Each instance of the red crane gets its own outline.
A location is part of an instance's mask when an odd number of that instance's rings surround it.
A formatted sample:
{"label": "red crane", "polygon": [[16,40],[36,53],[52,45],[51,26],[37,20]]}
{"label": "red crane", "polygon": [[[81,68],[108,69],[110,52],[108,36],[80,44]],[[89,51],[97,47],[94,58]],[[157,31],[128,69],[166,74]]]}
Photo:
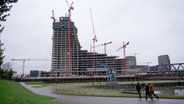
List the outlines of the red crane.
{"label": "red crane", "polygon": [[94,71],[93,75],[97,74],[96,73],[96,57],[95,46],[95,42],[97,42],[97,38],[96,37],[94,25],[93,20],[91,8],[90,9],[90,13],[92,25],[93,30],[93,34],[94,36],[92,40],[93,40],[93,65]]}
{"label": "red crane", "polygon": [[11,59],[11,61],[22,61],[23,62],[22,69],[22,73],[21,78],[25,77],[24,76],[25,64],[26,61],[50,61],[47,59],[33,59],[25,58],[23,59]]}
{"label": "red crane", "polygon": [[[102,44],[96,46],[95,49],[97,47],[104,46],[104,54],[106,54],[106,45],[113,43],[112,42],[111,40],[110,42],[106,42]],[[93,48],[95,47],[90,47]]]}
{"label": "red crane", "polygon": [[68,37],[67,41],[68,43],[67,56],[67,65],[66,76],[69,76],[70,72],[70,27],[71,29],[70,24],[71,10],[74,10],[73,3],[73,1],[70,6],[66,0],[66,2],[69,8],[68,9]]}
{"label": "red crane", "polygon": [[126,63],[126,50],[125,50],[127,45],[130,43],[128,42],[125,44],[123,41],[123,46],[120,47],[117,51],[118,51],[123,48],[124,58],[124,70],[125,76],[127,74]]}

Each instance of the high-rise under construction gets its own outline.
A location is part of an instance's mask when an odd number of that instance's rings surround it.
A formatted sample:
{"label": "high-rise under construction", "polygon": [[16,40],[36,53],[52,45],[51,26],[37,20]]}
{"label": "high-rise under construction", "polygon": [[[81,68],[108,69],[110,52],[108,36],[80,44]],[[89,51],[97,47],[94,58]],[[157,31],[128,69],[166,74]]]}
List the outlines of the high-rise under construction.
{"label": "high-rise under construction", "polygon": [[[54,20],[52,29],[53,28],[52,47],[52,57],[51,70],[57,72],[59,77],[62,76],[66,76],[66,74],[68,66],[68,61],[69,61],[69,71],[70,75],[81,75],[85,74],[85,75],[94,73],[94,71],[98,74],[105,74],[109,69],[113,69],[120,73],[122,73],[123,64],[123,59],[117,59],[117,57],[115,56],[108,56],[105,54],[101,54],[95,53],[95,66],[94,68],[93,57],[94,53],[90,52],[89,52],[86,50],[81,50],[79,40],[78,41],[77,29],[74,24],[70,19],[68,24],[68,17],[60,17],[59,21],[55,21]],[[68,45],[70,45],[70,52],[68,52]],[[69,60],[68,59],[67,55],[70,54],[70,60]],[[70,40],[68,43],[68,36],[69,36]],[[70,35],[68,35],[68,31],[70,33]],[[70,31],[67,30],[70,28]],[[67,25],[70,24],[70,26]]]}
{"label": "high-rise under construction", "polygon": [[[53,33],[52,42],[53,40],[52,47],[52,65],[51,67],[52,71],[59,71],[57,72],[65,73],[67,68],[67,54],[69,54],[67,50],[68,50],[68,40],[67,42],[68,36],[68,17],[61,17],[59,21],[57,22],[53,22]],[[78,39],[77,32],[77,28],[75,27],[74,22],[71,21],[70,24],[70,62],[70,68],[72,69],[77,68],[77,61],[78,63],[77,55],[78,57],[78,52],[80,49],[80,45]]]}

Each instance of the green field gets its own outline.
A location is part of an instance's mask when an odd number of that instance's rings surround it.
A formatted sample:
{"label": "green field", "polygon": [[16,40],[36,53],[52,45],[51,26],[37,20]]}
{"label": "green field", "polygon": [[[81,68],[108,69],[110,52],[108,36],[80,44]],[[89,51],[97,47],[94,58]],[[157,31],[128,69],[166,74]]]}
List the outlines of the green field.
{"label": "green field", "polygon": [[18,83],[16,82],[4,80],[0,80],[0,104],[62,104],[58,102],[50,101],[54,98],[51,97],[43,96],[35,94],[34,94],[26,89]]}

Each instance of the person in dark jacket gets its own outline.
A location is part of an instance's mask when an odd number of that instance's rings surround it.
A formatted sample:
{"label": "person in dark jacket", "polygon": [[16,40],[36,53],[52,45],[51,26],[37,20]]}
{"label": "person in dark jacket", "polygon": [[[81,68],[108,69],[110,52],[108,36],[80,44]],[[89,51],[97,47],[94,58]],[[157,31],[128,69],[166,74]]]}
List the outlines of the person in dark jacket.
{"label": "person in dark jacket", "polygon": [[137,82],[136,89],[140,99],[141,97],[141,88],[142,88],[140,84],[138,83],[140,82]]}
{"label": "person in dark jacket", "polygon": [[152,100],[153,99],[151,95],[150,96],[150,91],[149,84],[146,84],[145,89],[145,99],[147,100],[148,95],[151,99]]}

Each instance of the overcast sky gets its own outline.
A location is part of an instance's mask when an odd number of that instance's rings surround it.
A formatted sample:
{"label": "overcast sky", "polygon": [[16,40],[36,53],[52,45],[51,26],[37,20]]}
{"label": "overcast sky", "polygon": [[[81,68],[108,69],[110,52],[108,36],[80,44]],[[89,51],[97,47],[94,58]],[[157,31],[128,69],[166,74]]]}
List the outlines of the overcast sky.
{"label": "overcast sky", "polygon": [[[148,62],[153,62],[149,65],[157,65],[158,61],[157,56],[166,54],[170,55],[171,63],[184,63],[184,47],[182,46],[184,43],[184,0],[73,0],[74,9],[72,12],[71,20],[75,22],[75,25],[78,29],[78,35],[80,43],[83,47],[82,49],[90,51],[90,44],[92,44],[93,33],[89,9],[90,7],[92,10],[93,19],[96,32],[97,40],[97,45],[106,42],[112,41],[112,44],[107,45],[107,54],[123,58],[123,50],[115,51],[122,46],[123,42],[130,42],[126,49],[127,56],[132,55],[135,53],[140,53],[136,55],[138,64],[145,64]],[[65,0],[19,0],[18,4],[14,4],[9,16],[4,24],[5,29],[1,35],[1,39],[4,44],[3,48],[5,48],[4,56],[6,56],[4,62],[11,62],[14,69],[20,73],[22,69],[22,62],[16,61],[12,62],[11,59],[16,58],[47,59],[50,61],[26,61],[26,65],[25,69],[27,74],[31,69],[45,70],[49,71],[51,67],[52,33],[52,19],[51,21],[52,10],[56,11],[55,12],[55,16],[57,19],[61,16],[65,16],[67,12],[68,8],[67,4]],[[103,53],[103,47],[99,47],[95,49],[99,53]],[[73,1],[72,0],[68,0],[69,4]]]}

